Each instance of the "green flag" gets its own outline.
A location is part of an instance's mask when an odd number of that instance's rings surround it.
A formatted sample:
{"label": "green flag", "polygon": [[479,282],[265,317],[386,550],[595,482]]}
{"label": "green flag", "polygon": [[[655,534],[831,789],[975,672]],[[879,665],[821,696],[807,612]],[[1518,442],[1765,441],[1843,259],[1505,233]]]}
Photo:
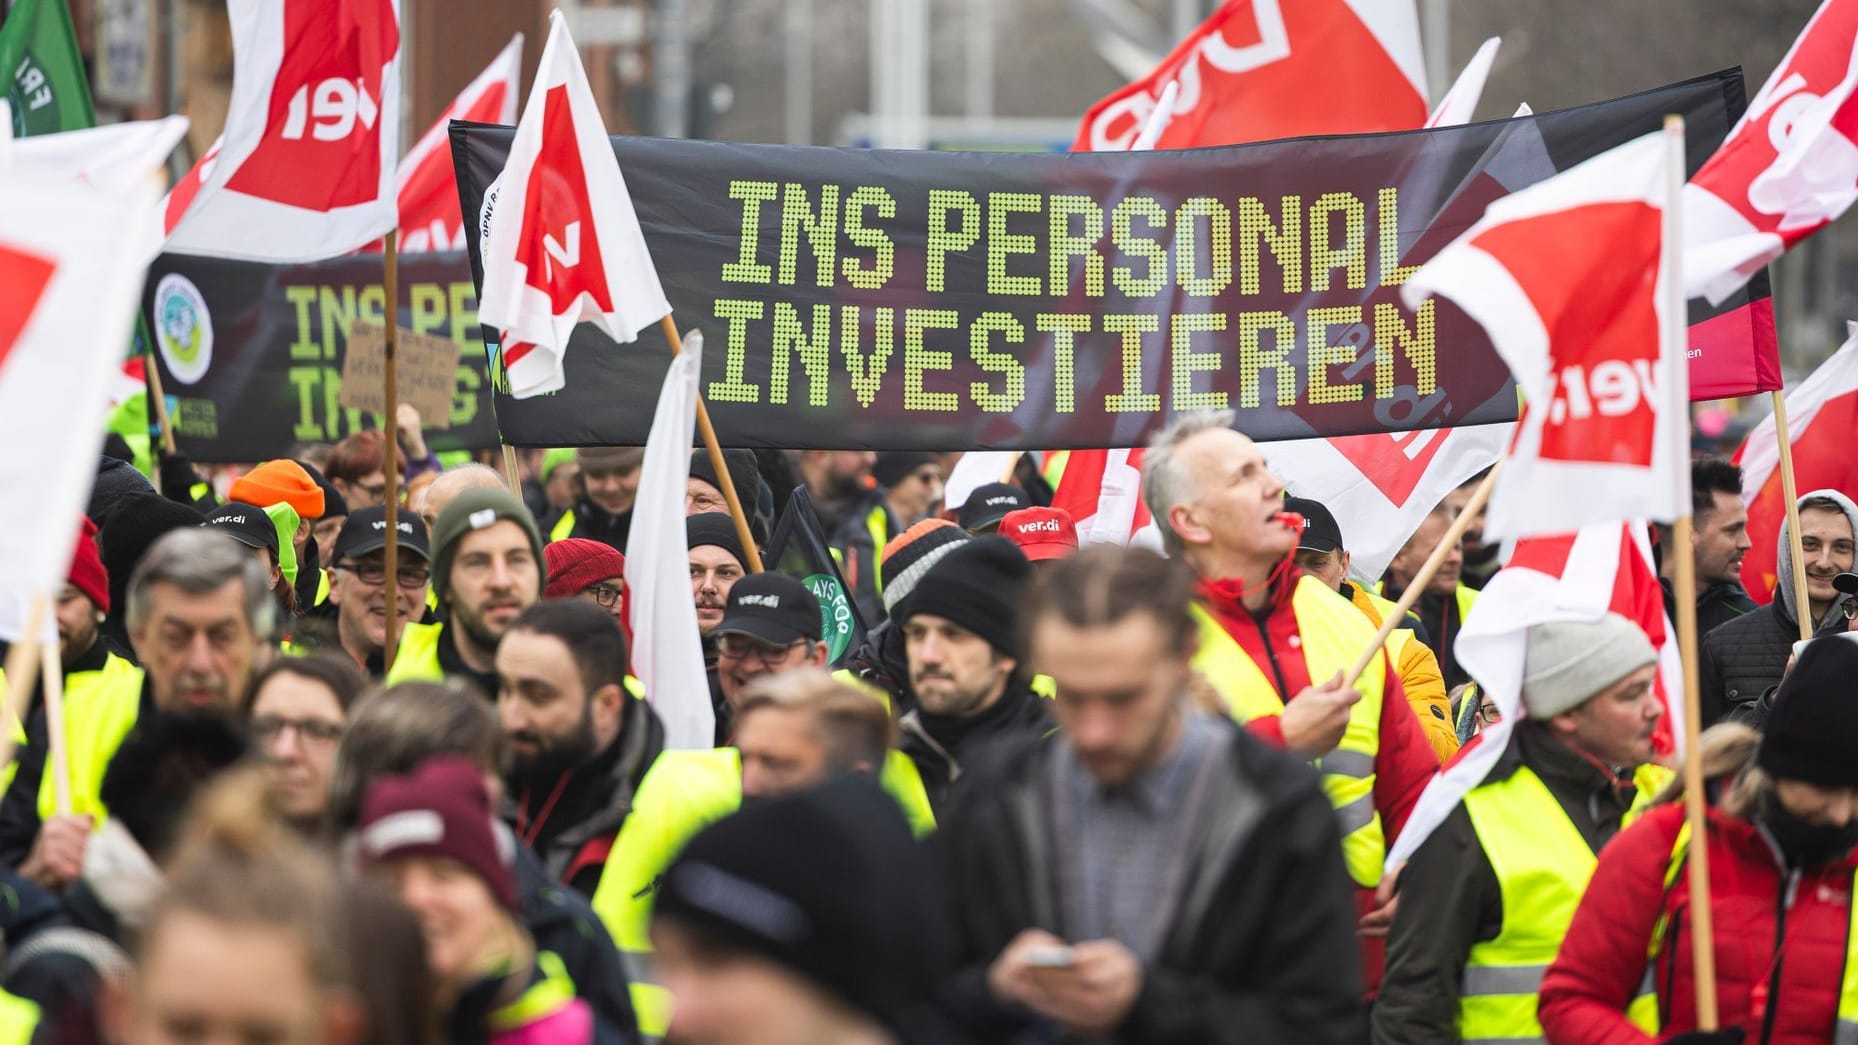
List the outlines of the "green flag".
{"label": "green flag", "polygon": [[6,96],[11,108],[13,133],[18,137],[88,128],[95,125],[94,108],[66,0],[20,0],[0,27],[0,72],[5,75]]}

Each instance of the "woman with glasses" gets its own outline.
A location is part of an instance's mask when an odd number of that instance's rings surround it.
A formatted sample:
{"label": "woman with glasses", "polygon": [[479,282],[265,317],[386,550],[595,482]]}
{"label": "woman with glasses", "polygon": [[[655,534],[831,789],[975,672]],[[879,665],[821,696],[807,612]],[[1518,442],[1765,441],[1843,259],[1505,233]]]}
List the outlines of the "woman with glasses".
{"label": "woman with glasses", "polygon": [[584,538],[566,538],[549,543],[544,550],[548,580],[544,593],[546,599],[577,598],[591,602],[612,615],[626,637],[627,647],[631,649],[632,633],[628,620],[624,574],[625,558],[620,552],[602,542]]}
{"label": "woman with glasses", "polygon": [[315,831],[327,809],[329,785],[336,752],[347,725],[349,708],[368,686],[368,679],[348,659],[320,654],[312,657],[277,659],[254,677],[242,705],[254,743],[266,758],[281,809],[299,830]]}

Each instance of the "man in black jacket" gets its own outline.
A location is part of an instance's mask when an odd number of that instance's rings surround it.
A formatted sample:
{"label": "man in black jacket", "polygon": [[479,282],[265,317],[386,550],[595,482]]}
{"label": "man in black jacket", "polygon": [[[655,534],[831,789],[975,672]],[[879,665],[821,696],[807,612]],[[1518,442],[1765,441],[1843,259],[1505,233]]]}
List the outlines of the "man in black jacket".
{"label": "man in black jacket", "polygon": [[650,706],[627,689],[627,643],[611,614],[583,600],[554,600],[533,605],[513,622],[497,649],[498,714],[512,757],[506,778],[511,820],[520,839],[534,849],[552,877],[590,898],[631,805],[633,794],[664,745],[664,728]]}
{"label": "man in black jacket", "polygon": [[960,969],[947,991],[951,1006],[983,1041],[1050,1041],[1055,1033],[1126,1043],[1361,1043],[1367,1035],[1350,881],[1343,865],[1334,814],[1309,768],[1193,705],[1187,694],[1196,627],[1188,609],[1193,583],[1177,565],[1146,551],[1095,547],[1057,564],[1043,580],[1029,615],[1033,664],[1056,680],[1058,736],[1028,737],[992,753],[957,785],[941,835],[953,887]]}
{"label": "man in black jacket", "polygon": [[915,763],[933,807],[939,810],[950,785],[962,775],[964,762],[983,745],[1008,736],[1039,736],[1050,727],[1048,703],[1030,690],[1015,613],[1031,567],[1017,547],[1000,536],[964,542],[935,563],[894,611],[908,653],[910,686],[918,704],[901,717],[899,748]]}
{"label": "man in black jacket", "polygon": [[1699,658],[1700,726],[1705,728],[1725,718],[1760,724],[1759,703],[1763,693],[1779,683],[1794,644],[1800,637],[1797,612],[1803,603],[1815,636],[1846,631],[1848,619],[1844,614],[1853,599],[1833,588],[1834,577],[1854,569],[1854,537],[1858,532],[1858,505],[1835,489],[1819,489],[1800,497],[1798,507],[1808,591],[1795,592],[1789,527],[1783,521],[1777,541],[1777,586],[1770,605],[1734,618],[1703,635]]}

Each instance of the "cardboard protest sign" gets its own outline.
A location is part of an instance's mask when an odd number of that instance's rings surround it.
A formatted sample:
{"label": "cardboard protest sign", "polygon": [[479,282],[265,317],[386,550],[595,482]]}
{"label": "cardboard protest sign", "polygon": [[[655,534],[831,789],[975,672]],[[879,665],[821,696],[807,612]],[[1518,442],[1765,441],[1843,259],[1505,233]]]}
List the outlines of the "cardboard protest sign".
{"label": "cardboard protest sign", "polygon": [[[400,329],[396,349],[396,390],[399,401],[410,405],[420,413],[423,428],[443,430],[450,427],[450,416],[459,350],[457,343],[447,339]],[[350,330],[341,378],[338,405],[382,415],[386,414],[385,391],[386,330],[380,324],[356,322]]]}

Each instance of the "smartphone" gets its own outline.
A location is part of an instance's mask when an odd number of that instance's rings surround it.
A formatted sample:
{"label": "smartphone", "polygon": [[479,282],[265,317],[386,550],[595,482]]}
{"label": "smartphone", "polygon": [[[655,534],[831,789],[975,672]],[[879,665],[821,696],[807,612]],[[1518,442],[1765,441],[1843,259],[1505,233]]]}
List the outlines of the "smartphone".
{"label": "smartphone", "polygon": [[1075,965],[1075,956],[1072,948],[1068,946],[1052,946],[1029,950],[1025,956],[1025,961],[1028,966],[1035,968],[1066,969]]}

